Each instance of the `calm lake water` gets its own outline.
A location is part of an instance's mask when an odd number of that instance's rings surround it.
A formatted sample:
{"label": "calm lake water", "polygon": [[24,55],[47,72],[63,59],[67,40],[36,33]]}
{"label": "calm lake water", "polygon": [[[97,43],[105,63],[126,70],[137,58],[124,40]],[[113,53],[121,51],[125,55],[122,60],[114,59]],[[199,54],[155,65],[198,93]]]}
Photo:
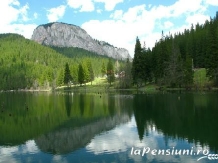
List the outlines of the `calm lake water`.
{"label": "calm lake water", "polygon": [[116,163],[123,162],[131,163],[133,162],[166,163],[188,162],[211,163],[218,162],[218,156],[213,154],[218,154],[218,93],[213,92],[207,93],[203,92],[195,93],[160,93],[154,94],[118,93],[89,93],[85,94],[56,92],[58,93],[0,93],[0,162],[10,163],[31,162],[61,162],[66,163],[70,162],[81,163],[104,163],[111,162]]}

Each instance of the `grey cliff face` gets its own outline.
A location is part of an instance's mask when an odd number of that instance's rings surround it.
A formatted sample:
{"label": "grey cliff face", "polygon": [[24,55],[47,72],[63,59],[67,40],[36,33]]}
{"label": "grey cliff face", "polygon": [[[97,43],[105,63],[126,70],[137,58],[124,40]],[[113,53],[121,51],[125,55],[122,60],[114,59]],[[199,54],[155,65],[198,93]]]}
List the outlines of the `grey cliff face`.
{"label": "grey cliff face", "polygon": [[100,55],[104,55],[117,59],[122,59],[131,58],[128,51],[126,49],[122,48],[117,48],[102,41],[97,41],[92,38],[86,31],[79,27],[78,26],[61,23],[49,23],[51,24],[42,25],[38,26],[34,31],[32,37],[32,39],[40,44],[51,46],[66,47],[76,47],[84,49],[90,51],[94,52]]}

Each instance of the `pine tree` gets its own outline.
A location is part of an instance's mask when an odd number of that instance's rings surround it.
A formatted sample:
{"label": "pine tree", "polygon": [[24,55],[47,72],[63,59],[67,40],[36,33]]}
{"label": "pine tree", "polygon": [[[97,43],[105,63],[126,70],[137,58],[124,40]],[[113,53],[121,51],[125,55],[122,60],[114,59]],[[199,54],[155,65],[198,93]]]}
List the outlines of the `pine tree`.
{"label": "pine tree", "polygon": [[193,83],[193,79],[194,75],[193,69],[192,65],[193,66],[192,60],[189,55],[188,57],[187,55],[185,62],[183,70],[184,68],[184,83],[186,88],[190,87]]}
{"label": "pine tree", "polygon": [[78,82],[78,66],[79,65],[75,64],[70,67],[70,71],[73,77],[72,82],[75,84],[79,83]]}
{"label": "pine tree", "polygon": [[88,70],[87,61],[88,60],[82,60],[82,65],[84,76],[84,83],[86,83],[90,81],[90,75]]}
{"label": "pine tree", "polygon": [[113,64],[110,58],[107,65],[107,78],[108,82],[110,85],[111,87],[111,83],[115,81],[114,71]]}
{"label": "pine tree", "polygon": [[152,54],[150,49],[148,47],[147,51],[146,48],[144,48],[143,53],[143,58],[142,63],[143,61],[143,68],[142,66],[143,72],[143,78],[144,82],[149,82],[147,81],[151,82],[152,80],[152,64],[151,66],[152,62],[151,64],[152,60]]}
{"label": "pine tree", "polygon": [[156,67],[157,66],[156,70],[157,74],[157,79],[156,79],[158,83],[159,84],[161,85],[165,83],[164,78],[165,80],[166,75],[165,70],[166,69],[168,65],[167,62],[169,61],[169,57],[170,51],[172,49],[167,48],[168,46],[168,42],[167,44],[166,37],[164,35],[163,30],[162,32],[162,37],[159,43],[160,44],[156,44],[159,46],[157,50],[158,55],[157,59],[157,63]]}
{"label": "pine tree", "polygon": [[64,84],[67,85],[69,84],[72,79],[72,78],[69,67],[68,63],[65,64],[64,78]]}
{"label": "pine tree", "polygon": [[144,77],[143,76],[143,55],[140,41],[138,37],[136,39],[135,49],[133,61],[132,66],[132,70],[133,84],[136,84],[138,88],[141,85]]}
{"label": "pine tree", "polygon": [[57,86],[60,86],[64,84],[64,73],[63,69],[60,69],[58,73],[57,80],[56,82]]}
{"label": "pine tree", "polygon": [[89,75],[89,80],[91,83],[92,86],[92,82],[94,79],[94,74],[91,62],[89,59],[87,62],[87,64]]}
{"label": "pine tree", "polygon": [[53,78],[53,74],[52,69],[48,69],[47,71],[47,75],[46,78],[49,83],[50,85],[51,83],[52,82],[54,77]]}
{"label": "pine tree", "polygon": [[85,79],[84,72],[83,68],[81,63],[79,64],[78,73],[78,81],[81,86],[83,84]]}
{"label": "pine tree", "polygon": [[191,55],[194,61],[194,62],[195,68],[197,64],[198,66],[198,62],[197,59],[198,59],[196,55],[196,45],[195,32],[193,24],[191,26],[190,36],[191,34],[190,38],[191,36]]}
{"label": "pine tree", "polygon": [[169,84],[172,87],[180,86],[181,87],[183,80],[183,73],[182,60],[180,52],[178,46],[175,46],[173,41],[172,54],[170,57],[169,61],[167,63],[168,66],[167,67],[165,70],[165,74],[166,74],[165,78],[165,82]]}

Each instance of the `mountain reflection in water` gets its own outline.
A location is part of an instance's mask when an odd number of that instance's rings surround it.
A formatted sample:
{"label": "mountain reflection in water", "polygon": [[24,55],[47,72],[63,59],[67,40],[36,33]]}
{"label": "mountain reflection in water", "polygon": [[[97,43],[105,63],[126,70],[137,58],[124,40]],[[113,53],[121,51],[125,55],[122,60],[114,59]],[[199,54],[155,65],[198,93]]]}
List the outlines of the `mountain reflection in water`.
{"label": "mountain reflection in water", "polygon": [[40,149],[42,151],[54,154],[66,154],[76,150],[77,149],[85,147],[91,141],[94,136],[106,131],[113,129],[113,128],[122,123],[126,123],[131,119],[126,115],[120,115],[122,116],[117,116],[101,119],[96,122],[93,122],[85,125],[78,128],[72,128],[62,129],[58,131],[52,132],[45,135],[40,136],[39,138],[35,139],[35,141],[37,145]]}
{"label": "mountain reflection in water", "polygon": [[[57,93],[53,94],[33,93],[4,93],[0,94],[0,99],[2,99],[6,108],[4,113],[0,113],[0,161],[5,162],[44,162],[146,162],[195,162],[201,156],[155,156],[151,155],[139,156],[131,155],[131,147],[138,148],[148,147],[156,149],[166,149],[170,148],[181,149],[207,149],[212,153],[217,153],[218,149],[218,143],[217,139],[218,135],[218,121],[217,117],[218,109],[218,93],[204,93],[206,94],[196,93],[136,94],[132,95],[124,94],[102,94],[102,99],[96,94],[85,94]],[[201,162],[216,162],[217,160],[202,159]],[[29,109],[27,111],[22,107],[26,102]],[[8,117],[9,112],[14,116]]]}

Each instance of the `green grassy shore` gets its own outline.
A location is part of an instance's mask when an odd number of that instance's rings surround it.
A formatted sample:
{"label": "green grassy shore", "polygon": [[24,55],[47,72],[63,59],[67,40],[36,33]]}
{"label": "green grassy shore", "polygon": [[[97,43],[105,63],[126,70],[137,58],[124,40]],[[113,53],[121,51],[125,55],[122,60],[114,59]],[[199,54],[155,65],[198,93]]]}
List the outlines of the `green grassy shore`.
{"label": "green grassy shore", "polygon": [[[91,82],[81,85],[73,85],[69,87],[64,86],[56,88],[55,90],[75,91],[76,92],[90,92],[95,93],[104,92],[108,92],[127,91],[137,91],[149,93],[150,92],[156,92],[160,90],[172,91],[185,90],[187,89],[185,88],[170,88],[165,86],[161,87],[157,85],[153,84],[148,84],[139,88],[138,88],[135,86],[132,87],[127,89],[121,89],[117,88],[118,84],[118,81],[115,81],[111,86],[107,83],[107,79],[106,78],[102,78],[98,77],[100,78],[95,78],[95,79],[91,84]],[[217,88],[214,88],[210,86],[211,84],[208,78],[207,76],[206,78],[206,69],[202,68],[200,69],[195,69],[194,72],[194,81],[193,86],[188,90],[218,90]]]}

